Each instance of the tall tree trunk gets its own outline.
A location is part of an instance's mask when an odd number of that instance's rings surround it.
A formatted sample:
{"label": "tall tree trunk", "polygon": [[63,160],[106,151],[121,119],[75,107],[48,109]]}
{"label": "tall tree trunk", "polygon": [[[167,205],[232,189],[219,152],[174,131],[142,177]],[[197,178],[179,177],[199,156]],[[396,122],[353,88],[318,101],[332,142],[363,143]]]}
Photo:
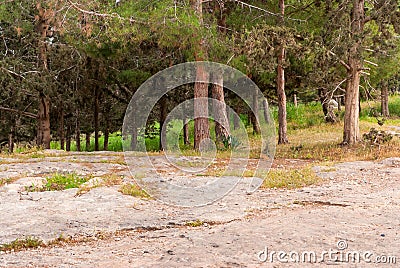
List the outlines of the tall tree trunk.
{"label": "tall tree trunk", "polygon": [[[284,67],[283,67],[285,60],[285,48],[283,44],[278,48],[277,69],[277,86],[278,108],[278,120],[279,124],[278,135],[278,144],[284,144],[288,143],[287,130],[287,120],[286,101],[285,86],[285,82]],[[281,14],[280,21],[281,25],[284,23],[285,5],[284,0],[279,0],[279,6]]]}
{"label": "tall tree trunk", "polygon": [[159,120],[160,125],[159,136],[160,140],[159,141],[159,150],[162,151],[165,149],[163,146],[162,142],[166,143],[166,129],[162,129],[164,128],[164,124],[167,117],[167,101],[166,96],[163,96],[160,100],[160,116]]}
{"label": "tall tree trunk", "polygon": [[71,151],[71,128],[70,124],[67,124],[66,139],[66,151]]}
{"label": "tall tree trunk", "polygon": [[233,109],[235,113],[233,118],[233,122],[234,128],[235,130],[240,128],[240,116],[239,118],[240,113],[240,109],[235,105],[234,107],[233,105]]}
{"label": "tall tree trunk", "polygon": [[212,85],[213,110],[215,125],[215,136],[218,141],[222,141],[229,137],[230,133],[228,116],[227,116],[225,100],[224,96],[223,83],[223,76],[222,71],[220,72],[214,73],[212,79],[213,84]]}
{"label": "tall tree trunk", "polygon": [[[210,138],[209,130],[208,107],[208,84],[201,82],[196,82],[194,88],[194,148],[199,151],[199,147],[202,140]],[[198,66],[196,73],[196,79],[199,81],[207,81],[207,73],[203,66]]]}
{"label": "tall tree trunk", "polygon": [[64,150],[65,146],[64,146],[65,141],[64,130],[64,110],[63,103],[61,100],[59,110],[59,128],[58,132],[59,132],[60,145],[60,149],[63,150]]}
{"label": "tall tree trunk", "polygon": [[8,144],[8,151],[9,153],[13,153],[14,152],[14,148],[15,134],[15,126],[13,125],[10,130]]}
{"label": "tall tree trunk", "polygon": [[96,84],[94,91],[94,124],[95,142],[95,147],[94,149],[95,151],[99,151],[99,89],[97,85]]}
{"label": "tall tree trunk", "polygon": [[37,141],[37,145],[39,146],[43,146],[44,149],[50,149],[50,139],[51,141],[50,134],[50,101],[48,97],[43,94],[40,94],[39,103],[38,118]]}
{"label": "tall tree trunk", "polygon": [[258,102],[258,92],[256,91],[253,92],[252,106],[253,106],[252,108],[254,112],[255,113],[250,113],[251,125],[252,123],[253,129],[253,134],[260,134],[261,132],[258,116],[259,107]]}
{"label": "tall tree trunk", "polygon": [[79,110],[77,110],[76,113],[76,121],[75,134],[76,150],[76,151],[80,152],[81,150],[81,146],[80,133],[81,135],[80,129],[79,112]]}
{"label": "tall tree trunk", "polygon": [[85,149],[86,151],[90,151],[90,137],[91,135],[89,131],[85,132]]}
{"label": "tall tree trunk", "polygon": [[388,85],[387,81],[384,81],[382,85],[381,92],[381,106],[382,116],[384,117],[388,117],[390,116],[389,109],[389,94]]}
{"label": "tall tree trunk", "polygon": [[344,125],[343,144],[355,144],[360,140],[359,121],[359,94],[360,76],[362,68],[362,60],[360,59],[361,45],[361,37],[363,32],[365,16],[364,13],[364,0],[353,0],[353,6],[351,28],[351,39],[353,43],[349,50],[349,54],[347,70],[347,77],[348,77],[345,96],[346,98],[345,106]]}
{"label": "tall tree trunk", "polygon": [[189,135],[189,125],[188,127],[189,120],[186,118],[184,118],[183,123],[183,140],[185,145],[189,145],[190,144]]}
{"label": "tall tree trunk", "polygon": [[109,118],[107,115],[105,118],[105,123],[104,136],[103,149],[104,151],[108,151],[109,141]]}
{"label": "tall tree trunk", "polygon": [[[46,40],[50,26],[51,21],[54,19],[54,11],[48,10],[45,11],[40,5],[37,5],[38,12],[37,21],[35,28],[40,37],[38,41],[38,67],[44,74],[48,74],[47,51],[47,45]],[[45,149],[50,149],[50,142],[51,138],[50,133],[50,101],[48,96],[46,96],[43,90],[39,90],[39,103],[37,123],[37,145],[41,146]]]}
{"label": "tall tree trunk", "polygon": [[264,118],[267,124],[273,123],[272,122],[272,120],[270,116],[269,107],[267,99],[264,99],[263,102],[263,106]]}
{"label": "tall tree trunk", "polygon": [[[196,81],[204,81],[202,82],[196,82],[194,86],[194,148],[199,151],[200,144],[202,140],[210,138],[209,130],[208,111],[208,83],[204,83],[208,80],[208,75],[207,71],[203,65],[199,64],[196,71]],[[202,37],[197,36],[198,41],[195,45],[195,57],[196,61],[201,61],[207,59],[207,53],[205,44],[206,40]],[[191,5],[197,16],[201,26],[203,23],[202,4],[202,0],[190,0]]]}

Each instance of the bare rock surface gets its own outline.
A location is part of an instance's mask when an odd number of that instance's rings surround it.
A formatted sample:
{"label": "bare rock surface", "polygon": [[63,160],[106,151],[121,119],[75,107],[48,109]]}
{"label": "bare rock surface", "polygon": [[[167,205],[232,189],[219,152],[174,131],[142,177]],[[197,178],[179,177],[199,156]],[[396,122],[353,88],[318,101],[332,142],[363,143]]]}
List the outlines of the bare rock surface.
{"label": "bare rock surface", "polygon": [[[300,254],[312,251],[316,253],[316,263],[303,262],[302,266],[327,266],[332,264],[353,267],[378,266],[377,258],[400,262],[400,158],[391,158],[376,162],[360,161],[315,167],[315,171],[323,180],[320,184],[294,190],[260,189],[252,194],[246,192],[250,179],[242,179],[232,192],[211,205],[192,208],[186,208],[167,205],[151,199],[143,199],[120,194],[119,186],[97,187],[77,196],[77,188],[60,191],[26,192],[25,187],[43,182],[46,177],[55,172],[72,172],[97,178],[109,174],[120,175],[125,183],[133,181],[120,153],[75,153],[67,154],[52,150],[51,155],[33,159],[29,158],[19,159],[0,158],[0,178],[7,178],[8,182],[0,187],[0,244],[8,243],[18,238],[36,237],[47,242],[60,237],[84,237],[83,242],[14,252],[0,252],[0,267],[292,267],[293,261],[288,264],[278,260],[276,255],[271,255],[272,251],[296,252]],[[336,254],[335,259],[320,256],[329,250],[341,253],[356,252],[362,255],[369,251],[370,265],[362,256],[359,263],[348,262]],[[138,155],[137,163],[144,160]],[[342,249],[337,246],[348,245]],[[263,262],[265,256],[269,257]]]}

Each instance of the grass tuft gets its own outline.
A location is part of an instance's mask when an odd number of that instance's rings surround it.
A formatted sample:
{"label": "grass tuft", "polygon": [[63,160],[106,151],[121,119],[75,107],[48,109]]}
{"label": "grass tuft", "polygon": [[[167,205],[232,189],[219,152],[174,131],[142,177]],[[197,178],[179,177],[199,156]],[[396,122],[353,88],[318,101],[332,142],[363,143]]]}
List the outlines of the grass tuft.
{"label": "grass tuft", "polygon": [[41,246],[45,246],[45,244],[42,240],[32,237],[26,237],[28,238],[21,239],[17,239],[9,243],[1,244],[0,247],[0,251],[17,251],[30,248],[37,248]]}
{"label": "grass tuft", "polygon": [[134,196],[132,197],[146,198],[150,198],[150,195],[148,194],[137,185],[135,184],[123,184],[120,188],[119,190],[122,194],[127,195]]}
{"label": "grass tuft", "polygon": [[299,188],[311,185],[316,184],[322,181],[315,173],[310,167],[299,169],[291,169],[287,170],[279,169],[271,169],[267,177],[264,181],[262,188],[279,188],[292,189]]}

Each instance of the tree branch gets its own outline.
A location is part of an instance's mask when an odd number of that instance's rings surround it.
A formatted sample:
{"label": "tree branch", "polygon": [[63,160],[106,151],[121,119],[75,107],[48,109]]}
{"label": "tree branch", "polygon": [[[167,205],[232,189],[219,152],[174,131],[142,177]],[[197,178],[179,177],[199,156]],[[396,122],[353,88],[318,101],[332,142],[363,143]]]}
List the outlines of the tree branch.
{"label": "tree branch", "polygon": [[105,13],[99,13],[94,11],[90,11],[83,9],[78,6],[78,4],[74,3],[70,0],[68,0],[72,7],[82,13],[99,17],[108,18],[117,18],[121,20],[127,20],[132,23],[147,24],[149,24],[142,21],[139,21],[132,18],[125,18],[116,13],[109,14]]}
{"label": "tree branch", "polygon": [[[337,60],[349,71],[351,70],[350,66],[342,60],[340,59]],[[337,57],[337,55],[331,51],[328,52],[328,53],[336,57]]]}
{"label": "tree branch", "polygon": [[35,119],[39,117],[35,114],[28,112],[18,110],[10,108],[5,107],[1,107],[0,105],[0,110],[1,110],[17,113],[21,115],[23,115],[31,118],[35,118]]}

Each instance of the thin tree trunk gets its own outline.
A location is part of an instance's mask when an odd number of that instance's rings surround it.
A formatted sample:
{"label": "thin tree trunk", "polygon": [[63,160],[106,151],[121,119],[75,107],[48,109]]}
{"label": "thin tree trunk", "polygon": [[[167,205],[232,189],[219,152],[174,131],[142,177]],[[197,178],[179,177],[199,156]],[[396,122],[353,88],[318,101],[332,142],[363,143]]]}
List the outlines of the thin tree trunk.
{"label": "thin tree trunk", "polygon": [[136,128],[135,127],[132,131],[131,139],[130,148],[133,151],[135,151],[137,147],[137,139],[138,133]]}
{"label": "thin tree trunk", "polygon": [[[279,124],[278,135],[278,144],[284,144],[288,143],[287,130],[287,120],[286,101],[285,86],[285,82],[284,67],[283,67],[285,60],[285,49],[283,45],[278,48],[279,54],[278,52],[277,67],[277,85],[278,107],[278,120]],[[281,12],[281,16],[280,21],[282,25],[284,23],[285,5],[284,0],[279,0],[279,7]]]}
{"label": "thin tree trunk", "polygon": [[108,151],[109,141],[109,117],[107,116],[105,116],[105,121],[104,138],[103,149],[104,151]]}
{"label": "thin tree trunk", "polygon": [[234,115],[233,122],[234,128],[235,130],[240,128],[240,119],[239,114],[240,116],[240,110],[235,106],[234,105],[233,109],[235,113]]}
{"label": "thin tree trunk", "polygon": [[187,118],[184,118],[183,123],[183,140],[185,145],[189,145],[190,144],[189,135],[189,129],[188,122],[189,122]]}
{"label": "thin tree trunk", "polygon": [[94,95],[94,124],[95,142],[95,146],[94,150],[97,151],[99,151],[99,90],[98,86],[95,86]]}
{"label": "thin tree trunk", "polygon": [[75,137],[76,147],[76,151],[80,152],[81,150],[81,146],[80,133],[81,135],[80,129],[79,112],[79,110],[77,110],[76,113],[76,120]]}
{"label": "thin tree trunk", "polygon": [[61,100],[60,104],[59,113],[59,130],[60,148],[62,150],[64,150],[65,146],[64,126],[64,110],[63,103]]}
{"label": "thin tree trunk", "polygon": [[253,134],[260,134],[261,132],[261,131],[258,118],[259,105],[258,104],[258,92],[256,91],[253,92],[252,108],[254,112],[252,112],[250,113],[250,117],[253,128]]}
{"label": "thin tree trunk", "polygon": [[10,130],[8,144],[8,149],[9,153],[13,153],[14,151],[14,147],[15,131],[15,126],[13,125]]}
{"label": "thin tree trunk", "polygon": [[164,142],[165,144],[166,140],[166,129],[162,129],[164,128],[164,124],[167,117],[167,100],[165,96],[163,96],[160,100],[160,116],[159,120],[160,125],[159,136],[160,140],[159,141],[159,150],[162,151],[165,149],[162,143]]}
{"label": "thin tree trunk", "polygon": [[90,151],[90,136],[91,136],[90,132],[85,132],[85,142],[86,140],[85,145],[85,149],[86,151]]}
{"label": "thin tree trunk", "polygon": [[212,88],[213,106],[213,110],[215,125],[215,130],[216,140],[222,141],[230,136],[229,122],[228,120],[224,95],[223,84],[223,76],[222,72],[214,73],[212,78],[213,80]]}
{"label": "thin tree trunk", "polygon": [[353,6],[351,28],[351,36],[353,44],[349,51],[347,74],[348,78],[346,88],[346,96],[344,122],[343,144],[355,144],[360,140],[359,121],[359,95],[360,75],[362,68],[362,62],[360,58],[361,41],[359,40],[364,28],[364,0],[353,0]]}
{"label": "thin tree trunk", "polygon": [[67,127],[66,136],[66,151],[71,151],[71,127],[68,123]]}
{"label": "thin tree trunk", "polygon": [[294,99],[294,106],[297,107],[298,107],[298,103],[297,96],[295,93],[293,97]]}
{"label": "thin tree trunk", "polygon": [[264,118],[267,124],[269,124],[273,121],[272,120],[270,116],[269,106],[268,103],[267,99],[264,99],[263,102],[263,106]]}
{"label": "thin tree trunk", "polygon": [[388,84],[385,80],[382,85],[381,92],[381,106],[382,116],[384,117],[388,117],[390,116],[389,109],[389,95]]}

